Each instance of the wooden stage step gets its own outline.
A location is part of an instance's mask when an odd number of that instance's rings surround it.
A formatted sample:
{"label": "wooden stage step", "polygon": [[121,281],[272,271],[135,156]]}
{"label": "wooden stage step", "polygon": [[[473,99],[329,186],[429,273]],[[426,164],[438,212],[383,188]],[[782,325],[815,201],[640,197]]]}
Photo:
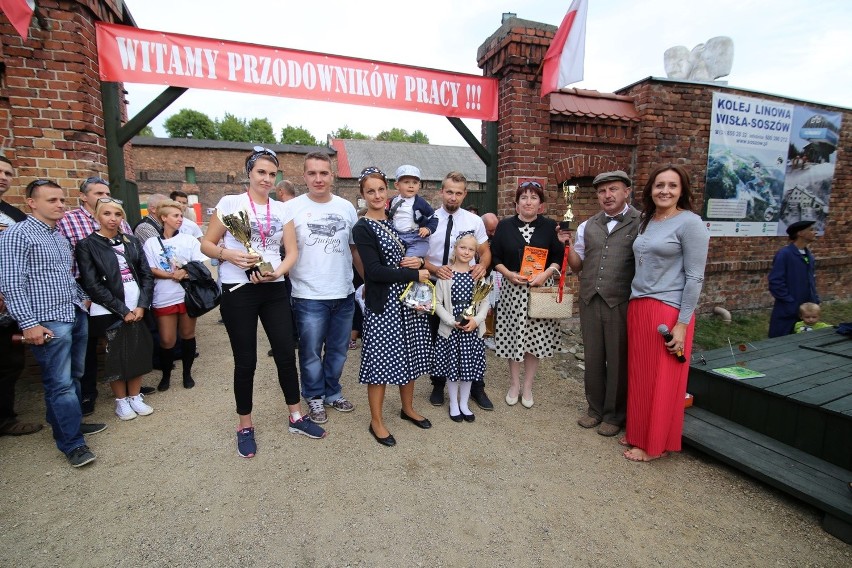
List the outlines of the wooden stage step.
{"label": "wooden stage step", "polygon": [[847,543],[852,544],[852,494],[847,486],[852,479],[852,472],[717,415],[694,406],[686,410],[683,431],[683,442],[700,450],[823,511],[823,528],[829,533]]}

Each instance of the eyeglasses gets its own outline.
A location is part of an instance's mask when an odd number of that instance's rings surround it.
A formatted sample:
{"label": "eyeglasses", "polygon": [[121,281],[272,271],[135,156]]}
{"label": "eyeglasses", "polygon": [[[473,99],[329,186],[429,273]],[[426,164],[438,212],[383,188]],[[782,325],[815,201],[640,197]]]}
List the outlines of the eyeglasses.
{"label": "eyeglasses", "polygon": [[38,179],[31,182],[26,186],[25,193],[26,198],[31,198],[35,188],[50,184],[51,185],[56,185],[54,181],[43,179]]}
{"label": "eyeglasses", "polygon": [[96,201],[99,203],[114,203],[118,205],[123,205],[123,201],[110,197],[102,197],[104,198],[100,198]]}
{"label": "eyeglasses", "polygon": [[81,184],[80,189],[84,190],[91,184],[101,184],[109,186],[109,182],[101,177],[95,176],[93,177],[89,177],[84,180]]}
{"label": "eyeglasses", "polygon": [[256,154],[265,154],[271,156],[277,160],[277,156],[275,152],[267,148],[260,146],[254,146],[252,151]]}
{"label": "eyeglasses", "polygon": [[518,186],[522,189],[526,189],[531,187],[539,189],[543,189],[542,185],[539,183],[535,181],[526,181],[528,182],[524,182]]}

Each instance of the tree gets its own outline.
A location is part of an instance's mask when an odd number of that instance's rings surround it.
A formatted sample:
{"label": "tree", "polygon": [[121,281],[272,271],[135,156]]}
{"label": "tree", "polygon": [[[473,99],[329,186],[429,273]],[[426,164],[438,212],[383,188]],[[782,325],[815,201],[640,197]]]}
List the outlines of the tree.
{"label": "tree", "polygon": [[214,122],[205,114],[191,109],[181,109],[178,113],[174,114],[164,121],[164,127],[171,138],[187,138],[206,139],[213,140],[217,139],[216,126]]}
{"label": "tree", "polygon": [[388,131],[383,131],[378,134],[375,139],[379,141],[406,142],[427,144],[429,143],[428,138],[422,131],[417,130],[413,134],[409,134],[405,129],[398,128],[394,128]]}
{"label": "tree", "polygon": [[340,139],[355,140],[370,140],[373,138],[371,136],[364,134],[360,132],[354,131],[345,124],[344,126],[335,131],[331,133],[332,138]]}
{"label": "tree", "polygon": [[218,139],[222,140],[244,142],[250,141],[246,120],[237,117],[229,113],[226,113],[221,121],[216,121],[216,128],[218,135]]}
{"label": "tree", "polygon": [[276,141],[273,128],[268,119],[254,118],[247,123],[248,141],[264,144],[274,144]]}
{"label": "tree", "polygon": [[155,135],[151,126],[147,125],[141,129],[137,135],[137,136],[150,137],[155,137]]}
{"label": "tree", "polygon": [[283,144],[297,144],[315,146],[319,146],[320,144],[313,136],[310,132],[301,126],[297,127],[288,125],[282,129],[280,143]]}

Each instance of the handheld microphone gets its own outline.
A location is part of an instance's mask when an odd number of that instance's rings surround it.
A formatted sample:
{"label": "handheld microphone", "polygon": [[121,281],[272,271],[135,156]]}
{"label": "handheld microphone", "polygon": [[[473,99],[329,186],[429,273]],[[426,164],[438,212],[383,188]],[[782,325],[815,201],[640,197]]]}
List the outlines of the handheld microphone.
{"label": "handheld microphone", "polygon": [[[664,324],[660,324],[656,330],[663,336],[665,343],[672,341],[673,337],[670,332],[669,328]],[[686,359],[681,348],[674,354],[676,356],[679,362],[686,362]]]}

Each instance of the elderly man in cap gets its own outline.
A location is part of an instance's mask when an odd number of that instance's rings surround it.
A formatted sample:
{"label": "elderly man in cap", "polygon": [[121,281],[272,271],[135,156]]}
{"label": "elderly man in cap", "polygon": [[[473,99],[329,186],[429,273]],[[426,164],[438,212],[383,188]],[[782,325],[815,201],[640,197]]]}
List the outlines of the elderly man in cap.
{"label": "elderly man in cap", "polygon": [[798,317],[800,305],[807,302],[820,303],[815,284],[815,259],[808,247],[817,237],[813,226],[816,221],[799,221],[788,226],[786,230],[791,243],[779,250],[776,254],[768,277],[769,291],[776,300],[771,315],[768,336],[772,338],[791,334]]}
{"label": "elderly man in cap", "polygon": [[[597,427],[598,434],[612,437],[620,431],[625,421],[627,401],[627,309],[634,272],[634,258],[632,245],[638,231],[641,214],[628,203],[631,193],[631,180],[624,171],[617,170],[600,174],[592,181],[601,210],[578,227],[575,242],[569,253],[569,264],[573,272],[579,273],[580,318],[585,352],[584,384],[588,407],[587,413],[578,419],[578,424],[585,428]],[[560,240],[568,240],[567,231],[560,231]]]}

